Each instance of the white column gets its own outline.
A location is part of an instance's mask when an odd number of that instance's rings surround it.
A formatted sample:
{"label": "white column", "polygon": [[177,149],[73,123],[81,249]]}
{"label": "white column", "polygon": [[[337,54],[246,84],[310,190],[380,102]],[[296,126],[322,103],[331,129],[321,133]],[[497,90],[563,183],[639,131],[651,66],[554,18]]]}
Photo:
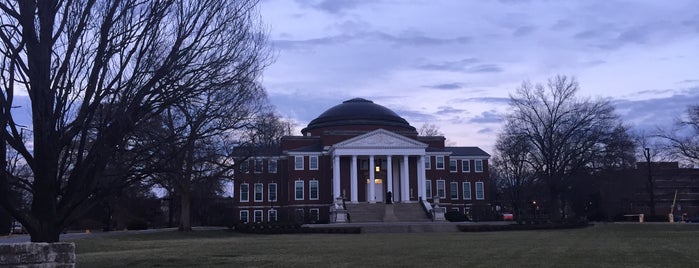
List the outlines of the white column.
{"label": "white column", "polygon": [[351,171],[351,183],[350,181],[351,187],[351,203],[358,203],[358,194],[357,187],[358,189],[357,174],[357,156],[353,154],[352,158]]}
{"label": "white column", "polygon": [[369,203],[374,203],[376,202],[375,197],[375,168],[374,157],[375,156],[371,155],[369,161],[369,168],[368,168],[370,172],[369,184],[368,199]]}
{"label": "white column", "polygon": [[408,155],[404,155],[403,157],[402,174],[401,182],[402,194],[401,200],[405,202],[406,202],[410,201],[410,197],[409,176],[409,160]]}
{"label": "white column", "polygon": [[418,166],[417,170],[418,174],[418,197],[422,197],[423,200],[426,200],[428,198],[424,195],[426,194],[425,189],[425,171],[424,160],[424,156],[420,155],[418,159]]}
{"label": "white column", "polygon": [[336,198],[341,196],[340,177],[340,160],[339,155],[334,155],[333,158],[333,198]]}
{"label": "white column", "polygon": [[392,196],[396,195],[395,194],[393,191],[393,182],[392,172],[393,174],[392,167],[392,157],[391,155],[387,155],[387,170],[386,183],[387,187],[386,191],[392,193]]}

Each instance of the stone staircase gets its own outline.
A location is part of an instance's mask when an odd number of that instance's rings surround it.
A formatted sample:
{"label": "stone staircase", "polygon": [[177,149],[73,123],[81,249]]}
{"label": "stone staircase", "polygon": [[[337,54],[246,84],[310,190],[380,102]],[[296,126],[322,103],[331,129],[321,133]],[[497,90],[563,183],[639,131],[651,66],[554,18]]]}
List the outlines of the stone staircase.
{"label": "stone staircase", "polygon": [[397,203],[393,205],[393,211],[398,220],[404,222],[424,222],[431,221],[427,217],[425,212],[420,203]]}
{"label": "stone staircase", "polygon": [[425,222],[429,221],[423,209],[419,203],[396,203],[389,205],[382,203],[377,203],[373,204],[365,203],[351,204],[347,203],[346,206],[350,216],[351,222]]}

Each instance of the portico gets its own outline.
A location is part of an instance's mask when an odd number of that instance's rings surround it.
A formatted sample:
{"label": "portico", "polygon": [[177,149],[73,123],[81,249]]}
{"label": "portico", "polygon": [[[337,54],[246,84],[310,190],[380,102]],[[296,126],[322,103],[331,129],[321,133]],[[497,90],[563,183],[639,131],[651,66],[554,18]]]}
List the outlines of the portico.
{"label": "portico", "polygon": [[[392,192],[393,201],[407,203],[425,196],[425,177],[424,160],[426,144],[383,129],[378,129],[333,145],[328,152],[333,158],[333,196],[348,199],[351,203],[366,202],[370,203],[385,202],[386,192]],[[344,174],[341,165],[341,161],[349,161],[349,174]],[[348,184],[342,181],[349,179],[349,197],[341,195],[347,191],[342,186]],[[364,198],[360,198],[360,191],[365,191]]]}

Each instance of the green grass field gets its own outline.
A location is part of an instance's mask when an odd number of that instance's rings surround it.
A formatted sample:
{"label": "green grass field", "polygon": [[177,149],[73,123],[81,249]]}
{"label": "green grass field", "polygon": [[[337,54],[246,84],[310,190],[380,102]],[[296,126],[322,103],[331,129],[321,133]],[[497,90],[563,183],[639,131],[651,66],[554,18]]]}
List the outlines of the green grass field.
{"label": "green grass field", "polygon": [[430,233],[337,235],[332,234],[252,235],[221,231],[199,231],[185,234],[171,232],[92,238],[77,240],[77,267],[318,267],[699,267],[699,224],[601,224],[596,226],[583,229],[538,231],[520,231],[477,233]]}

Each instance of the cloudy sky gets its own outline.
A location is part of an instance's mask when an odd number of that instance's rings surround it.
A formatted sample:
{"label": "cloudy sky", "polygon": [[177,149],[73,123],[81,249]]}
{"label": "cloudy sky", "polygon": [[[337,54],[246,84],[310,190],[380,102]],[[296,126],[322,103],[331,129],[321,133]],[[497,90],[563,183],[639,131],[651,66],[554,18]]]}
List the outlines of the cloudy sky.
{"label": "cloudy sky", "polygon": [[322,0],[308,1],[266,0],[261,3],[262,19],[269,28],[271,42],[277,56],[276,61],[266,70],[263,82],[273,103],[282,114],[295,120],[302,127],[325,110],[350,98],[363,97],[394,110],[418,128],[427,122],[437,124],[450,140],[461,146],[479,146],[490,152],[501,123],[501,116],[506,112],[509,95],[525,80],[540,84],[556,74],[575,76],[581,84],[580,96],[610,99],[626,122],[638,130],[651,130],[671,122],[691,104],[699,103],[699,0],[650,1],[589,1],[504,0],[498,1],[381,0],[376,1]]}

